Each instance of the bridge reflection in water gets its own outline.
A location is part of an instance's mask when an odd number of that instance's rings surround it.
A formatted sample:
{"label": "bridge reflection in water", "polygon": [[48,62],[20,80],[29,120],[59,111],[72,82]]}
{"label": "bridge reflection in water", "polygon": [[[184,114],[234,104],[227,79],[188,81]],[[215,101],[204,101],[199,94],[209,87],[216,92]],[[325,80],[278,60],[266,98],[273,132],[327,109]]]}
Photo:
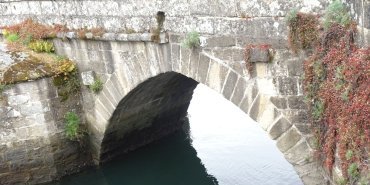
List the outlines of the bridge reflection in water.
{"label": "bridge reflection in water", "polygon": [[286,184],[297,185],[302,183],[292,166],[288,163],[272,141],[262,129],[230,102],[224,99],[217,93],[202,85],[198,85],[194,92],[193,98],[188,111],[190,120],[184,120],[183,129],[171,135],[119,158],[106,164],[99,169],[90,169],[76,175],[64,178],[60,181],[49,185],[215,185],[223,185]]}

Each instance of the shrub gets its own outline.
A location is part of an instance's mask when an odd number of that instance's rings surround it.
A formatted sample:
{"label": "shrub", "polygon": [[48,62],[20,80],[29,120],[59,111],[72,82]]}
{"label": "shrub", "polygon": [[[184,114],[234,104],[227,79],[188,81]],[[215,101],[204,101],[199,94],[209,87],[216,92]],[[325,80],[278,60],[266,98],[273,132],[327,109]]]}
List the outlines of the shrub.
{"label": "shrub", "polygon": [[198,32],[194,31],[190,31],[192,32],[189,32],[184,40],[183,39],[182,45],[183,47],[191,49],[191,48],[195,48],[200,46],[200,41],[199,36],[200,36]]}
{"label": "shrub", "polygon": [[339,24],[345,27],[349,25],[351,22],[351,18],[344,4],[339,0],[334,0],[327,8],[325,12],[324,21],[324,28],[327,29],[333,24]]}
{"label": "shrub", "polygon": [[101,78],[97,77],[93,84],[89,86],[90,90],[91,90],[95,93],[99,93],[103,88],[103,82],[99,79]]}
{"label": "shrub", "polygon": [[316,15],[302,13],[295,11],[297,10],[293,10],[287,15],[286,19],[289,29],[288,42],[289,40],[289,46],[296,54],[299,49],[307,49],[312,48],[317,41],[318,39],[318,34],[319,26],[318,28],[319,23],[318,19]]}
{"label": "shrub", "polygon": [[352,163],[349,167],[348,169],[348,173],[349,175],[353,180],[358,178],[359,176],[359,172],[358,165],[356,163]]}
{"label": "shrub", "polygon": [[29,48],[36,52],[43,52],[50,53],[55,51],[55,49],[53,43],[48,41],[41,40],[37,40],[37,41],[30,42],[28,45]]}
{"label": "shrub", "polygon": [[15,42],[19,40],[20,39],[19,35],[15,33],[10,33],[12,34],[9,34],[6,36],[6,40],[10,42]]}
{"label": "shrub", "polygon": [[65,133],[68,139],[73,140],[78,140],[81,136],[80,132],[79,131],[80,124],[80,120],[77,114],[73,112],[67,112],[65,116]]}

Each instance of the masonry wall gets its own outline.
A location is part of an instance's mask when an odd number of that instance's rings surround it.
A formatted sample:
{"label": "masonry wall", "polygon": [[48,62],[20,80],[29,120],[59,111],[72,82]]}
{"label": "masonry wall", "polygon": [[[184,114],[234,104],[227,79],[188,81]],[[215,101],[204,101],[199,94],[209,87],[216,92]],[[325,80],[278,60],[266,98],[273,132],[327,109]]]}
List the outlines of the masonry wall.
{"label": "masonry wall", "polygon": [[62,176],[79,170],[88,160],[87,156],[80,147],[80,143],[69,141],[64,134],[64,114],[68,111],[74,110],[77,112],[81,111],[80,106],[75,103],[80,101],[79,95],[73,96],[66,102],[60,102],[55,88],[49,78],[35,81],[17,84],[6,90],[0,96],[0,184],[4,185],[11,184],[34,184],[48,182]]}

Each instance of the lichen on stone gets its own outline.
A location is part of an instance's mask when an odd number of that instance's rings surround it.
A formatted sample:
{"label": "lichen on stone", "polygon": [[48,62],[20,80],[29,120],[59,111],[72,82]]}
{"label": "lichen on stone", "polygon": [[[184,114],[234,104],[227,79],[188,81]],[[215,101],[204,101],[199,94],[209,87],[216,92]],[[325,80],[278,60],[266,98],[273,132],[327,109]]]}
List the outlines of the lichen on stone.
{"label": "lichen on stone", "polygon": [[2,68],[0,70],[0,84],[13,84],[26,81],[35,80],[40,78],[54,76],[56,75],[69,73],[75,69],[75,63],[65,58],[61,58],[56,55],[52,53],[37,53],[33,51],[25,49],[25,51],[0,51],[0,55],[5,57],[0,58],[0,63]]}

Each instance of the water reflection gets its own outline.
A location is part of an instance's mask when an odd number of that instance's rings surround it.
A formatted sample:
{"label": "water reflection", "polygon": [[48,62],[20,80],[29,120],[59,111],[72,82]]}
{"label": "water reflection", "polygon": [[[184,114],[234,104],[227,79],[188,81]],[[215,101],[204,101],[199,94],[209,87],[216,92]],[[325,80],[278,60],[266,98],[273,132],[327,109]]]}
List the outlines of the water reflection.
{"label": "water reflection", "polygon": [[217,180],[212,176],[207,173],[205,168],[198,157],[195,150],[191,145],[190,139],[186,133],[185,129],[165,138],[162,139],[157,142],[140,149],[136,151],[123,156],[116,160],[105,165],[99,169],[91,169],[77,175],[68,177],[57,183],[53,183],[53,185],[218,185]]}
{"label": "water reflection", "polygon": [[217,178],[220,185],[252,185],[256,184],[273,185],[279,184],[290,185],[298,185],[303,184],[291,165],[286,161],[282,154],[277,148],[274,141],[269,138],[259,125],[233,104],[223,98],[216,92],[203,85],[198,85],[194,92],[193,98],[188,111],[189,115],[191,136],[193,141],[192,144],[196,151],[198,156],[207,169],[207,172]]}

